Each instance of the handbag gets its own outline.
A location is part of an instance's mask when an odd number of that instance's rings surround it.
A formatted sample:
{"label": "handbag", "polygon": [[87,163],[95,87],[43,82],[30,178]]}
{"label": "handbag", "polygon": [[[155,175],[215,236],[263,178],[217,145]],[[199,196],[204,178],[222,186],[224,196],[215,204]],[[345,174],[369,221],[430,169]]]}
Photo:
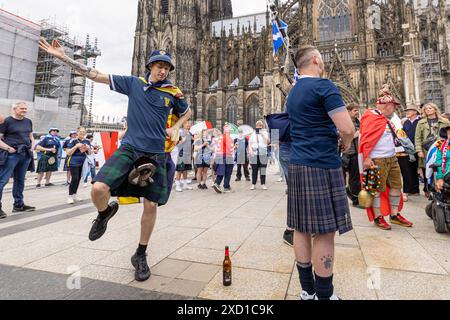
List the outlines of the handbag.
{"label": "handbag", "polygon": [[428,122],[429,127],[430,129],[430,133],[426,139],[427,140],[423,141],[422,146],[423,150],[427,151],[428,152],[429,150],[437,140],[437,138],[433,133],[433,131],[430,122]]}

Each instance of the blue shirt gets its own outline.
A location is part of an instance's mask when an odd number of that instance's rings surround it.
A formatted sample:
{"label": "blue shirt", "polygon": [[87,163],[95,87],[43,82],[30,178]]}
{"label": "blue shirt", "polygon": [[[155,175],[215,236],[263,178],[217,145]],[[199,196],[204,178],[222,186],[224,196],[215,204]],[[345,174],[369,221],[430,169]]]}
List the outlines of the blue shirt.
{"label": "blue shirt", "polygon": [[128,129],[122,142],[134,148],[139,151],[147,153],[163,154],[165,152],[166,126],[171,109],[182,116],[188,112],[189,107],[186,101],[178,99],[168,93],[162,92],[152,87],[145,91],[144,89],[145,83],[138,78],[133,76],[122,76],[110,75],[110,86],[112,90],[128,96],[129,100],[127,117]]}
{"label": "blue shirt", "polygon": [[339,112],[347,112],[339,90],[330,80],[319,78],[305,78],[300,79],[292,90],[288,98],[287,105],[287,112],[289,117],[291,128],[290,132],[292,141],[291,156],[290,162],[291,164],[324,169],[336,169],[341,167],[342,165],[338,149],[338,134],[337,129],[330,116]]}
{"label": "blue shirt", "polygon": [[57,153],[58,155],[60,146],[59,139],[56,137],[47,136],[38,143],[38,145],[44,148],[55,148],[56,150],[56,155]]}
{"label": "blue shirt", "polygon": [[4,120],[4,124],[0,124],[0,133],[4,135],[3,139],[6,144],[13,148],[17,149],[22,146],[26,146],[27,150],[31,148],[31,142],[30,135],[33,131],[32,121],[30,119],[26,118],[19,120],[12,117],[8,117]]}
{"label": "blue shirt", "polygon": [[[69,157],[68,167],[82,167],[87,156],[86,152],[82,153],[77,147],[76,151]],[[90,146],[90,141],[86,139],[82,141],[78,139],[73,139],[65,143],[65,147],[69,149],[71,149],[77,145],[78,143],[82,143],[87,145]]]}

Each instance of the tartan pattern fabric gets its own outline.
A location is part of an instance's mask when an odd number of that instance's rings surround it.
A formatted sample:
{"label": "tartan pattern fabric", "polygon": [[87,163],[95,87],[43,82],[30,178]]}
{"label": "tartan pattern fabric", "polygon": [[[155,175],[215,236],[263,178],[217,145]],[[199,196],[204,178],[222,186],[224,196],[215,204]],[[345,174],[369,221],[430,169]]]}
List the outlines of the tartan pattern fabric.
{"label": "tartan pattern fabric", "polygon": [[342,169],[325,169],[308,167],[295,165],[290,165],[289,170],[288,221],[288,226],[302,233],[319,234],[333,233],[339,231],[340,235],[346,233],[353,229]]}
{"label": "tartan pattern fabric", "polygon": [[[112,196],[117,197],[129,197],[144,198],[161,206],[166,204],[168,200],[167,191],[168,185],[166,166],[166,158],[165,154],[151,154],[140,152],[127,145],[122,145],[105,164],[95,178],[93,182],[100,182],[104,183],[110,187]],[[129,184],[128,179],[129,174],[134,168],[135,161],[144,156],[150,157],[158,163],[157,169],[153,178],[154,182],[148,186],[143,188]]]}
{"label": "tartan pattern fabric", "polygon": [[38,162],[37,171],[35,172],[39,173],[54,172],[58,171],[58,162],[56,154],[55,157],[54,155],[56,162],[52,165],[51,166],[48,162],[49,158],[53,155],[50,154],[50,155],[43,154],[41,158],[40,158]]}

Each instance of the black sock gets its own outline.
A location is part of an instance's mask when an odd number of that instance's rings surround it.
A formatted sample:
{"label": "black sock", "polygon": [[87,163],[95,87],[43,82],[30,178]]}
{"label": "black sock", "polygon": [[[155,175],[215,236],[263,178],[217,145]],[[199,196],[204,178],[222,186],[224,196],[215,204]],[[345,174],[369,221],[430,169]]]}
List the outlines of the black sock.
{"label": "black sock", "polygon": [[315,294],[313,268],[311,263],[307,264],[297,263],[297,267],[299,272],[299,276],[302,289],[305,291],[310,295],[311,295]]}
{"label": "black sock", "polygon": [[111,208],[108,204],[108,208],[106,210],[101,212],[99,210],[99,215],[98,217],[102,220],[108,217],[109,214],[111,210]]}
{"label": "black sock", "polygon": [[315,274],[315,287],[316,293],[318,300],[329,300],[333,294],[334,292],[333,279],[333,275],[330,277],[326,278],[320,277]]}
{"label": "black sock", "polygon": [[136,252],[137,254],[137,255],[141,256],[146,254],[147,248],[149,246],[145,245],[139,244],[139,246]]}

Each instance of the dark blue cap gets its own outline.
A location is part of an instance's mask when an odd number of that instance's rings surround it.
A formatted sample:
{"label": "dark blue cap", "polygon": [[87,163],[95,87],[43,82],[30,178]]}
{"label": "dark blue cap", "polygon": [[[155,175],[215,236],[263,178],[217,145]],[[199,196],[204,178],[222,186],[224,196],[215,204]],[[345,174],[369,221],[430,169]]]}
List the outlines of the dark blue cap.
{"label": "dark blue cap", "polygon": [[151,54],[148,62],[146,66],[146,67],[149,71],[149,65],[153,63],[158,62],[160,61],[165,62],[171,65],[171,67],[170,71],[173,71],[175,68],[174,63],[173,65],[171,54],[163,50],[156,50],[151,53]]}

